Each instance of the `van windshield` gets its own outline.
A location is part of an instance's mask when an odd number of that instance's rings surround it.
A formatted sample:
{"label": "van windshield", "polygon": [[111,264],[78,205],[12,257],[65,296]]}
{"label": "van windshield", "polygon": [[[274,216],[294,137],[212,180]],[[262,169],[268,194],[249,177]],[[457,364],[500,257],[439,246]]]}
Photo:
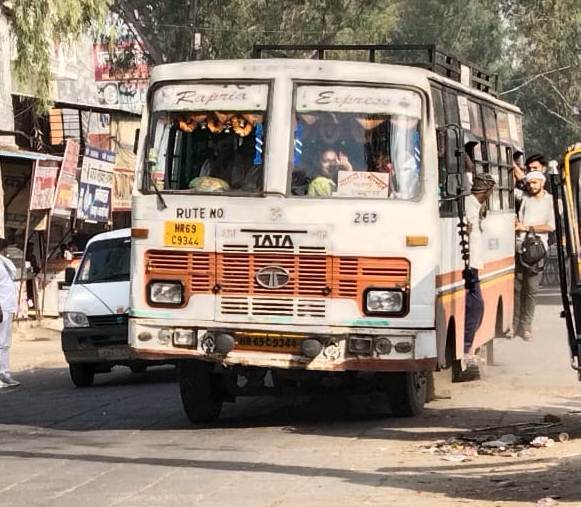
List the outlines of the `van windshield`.
{"label": "van windshield", "polygon": [[115,239],[98,241],[89,245],[84,255],[76,278],[75,283],[80,284],[86,284],[119,281],[130,281],[130,262],[131,240],[128,238],[117,238]]}

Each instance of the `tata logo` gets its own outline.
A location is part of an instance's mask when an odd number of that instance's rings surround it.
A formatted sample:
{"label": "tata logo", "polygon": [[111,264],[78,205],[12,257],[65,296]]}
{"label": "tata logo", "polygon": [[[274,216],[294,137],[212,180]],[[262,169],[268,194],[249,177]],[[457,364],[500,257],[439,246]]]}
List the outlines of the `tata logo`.
{"label": "tata logo", "polygon": [[254,240],[254,249],[267,248],[293,249],[294,245],[291,236],[288,234],[271,234],[268,233],[264,234],[253,234],[252,236]]}
{"label": "tata logo", "polygon": [[290,272],[283,268],[278,266],[266,266],[256,272],[255,277],[256,280],[259,285],[267,289],[278,289],[287,285],[290,279]]}

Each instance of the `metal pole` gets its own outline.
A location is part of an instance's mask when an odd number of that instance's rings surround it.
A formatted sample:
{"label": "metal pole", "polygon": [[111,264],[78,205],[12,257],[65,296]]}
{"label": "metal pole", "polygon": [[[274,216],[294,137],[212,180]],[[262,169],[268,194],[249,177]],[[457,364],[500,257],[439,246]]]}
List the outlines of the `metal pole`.
{"label": "metal pole", "polygon": [[[20,310],[21,297],[22,293],[22,287],[23,283],[26,283],[25,279],[26,273],[26,259],[28,248],[30,221],[31,213],[30,206],[27,212],[27,216],[25,228],[24,242],[23,253],[23,260],[20,277],[20,282],[18,294],[18,306]],[[17,318],[17,322],[19,321]]]}
{"label": "metal pole", "polygon": [[46,291],[47,281],[47,267],[50,256],[50,243],[51,237],[52,215],[51,210],[47,210],[47,226],[45,254],[45,257],[43,265],[43,282],[42,300],[40,314],[42,320],[44,313],[44,308]]}

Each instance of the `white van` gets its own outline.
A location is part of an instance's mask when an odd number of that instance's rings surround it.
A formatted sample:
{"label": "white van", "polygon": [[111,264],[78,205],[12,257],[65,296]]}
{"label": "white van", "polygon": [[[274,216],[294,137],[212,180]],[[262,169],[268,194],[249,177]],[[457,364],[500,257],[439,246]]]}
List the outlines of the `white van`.
{"label": "white van", "polygon": [[80,264],[76,272],[72,269],[65,275],[70,286],[63,311],[62,349],[68,363],[72,382],[79,387],[87,387],[93,384],[94,374],[110,372],[112,367],[119,364],[129,366],[133,372],[142,372],[147,368],[148,362],[133,359],[128,344],[128,320],[130,281],[130,266],[131,246],[130,229],[122,229],[97,235],[88,242]]}

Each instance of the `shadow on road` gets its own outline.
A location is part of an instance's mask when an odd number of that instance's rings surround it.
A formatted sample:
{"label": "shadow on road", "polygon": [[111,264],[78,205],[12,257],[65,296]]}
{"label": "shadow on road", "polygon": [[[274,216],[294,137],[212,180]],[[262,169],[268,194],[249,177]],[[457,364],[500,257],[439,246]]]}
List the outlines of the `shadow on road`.
{"label": "shadow on road", "polygon": [[[539,422],[546,413],[560,413],[581,408],[581,396],[557,399],[551,407],[525,407],[510,410],[475,407],[448,407],[445,402],[437,401],[427,405],[424,416],[416,418],[391,418],[387,399],[380,395],[356,395],[333,393],[319,393],[311,395],[290,395],[278,398],[265,397],[241,398],[234,404],[226,404],[219,420],[212,424],[211,429],[238,429],[262,427],[281,427],[285,433],[367,439],[413,441],[446,438],[470,429],[485,426],[526,422]],[[129,430],[174,430],[203,431],[209,427],[191,427],[183,412],[174,368],[158,367],[141,374],[133,374],[124,368],[115,369],[113,374],[98,376],[97,385],[91,388],[80,389],[72,386],[66,368],[34,370],[20,375],[22,388],[0,391],[0,425],[20,426],[72,431]],[[569,430],[573,439],[581,435],[580,427]]]}
{"label": "shadow on road", "polygon": [[63,452],[39,452],[0,450],[0,457],[24,460],[69,460],[72,464],[95,463],[134,465],[143,465],[184,469],[199,469],[220,472],[281,475],[307,478],[322,477],[333,478],[354,484],[372,487],[406,489],[421,493],[437,493],[452,498],[472,499],[476,500],[533,502],[542,497],[556,496],[567,502],[581,501],[581,490],[578,486],[577,472],[581,464],[580,457],[561,459],[558,463],[541,459],[502,460],[494,463],[476,464],[457,464],[446,466],[397,466],[380,468],[374,471],[351,470],[329,466],[283,465],[265,462],[206,459],[190,459],[151,457],[131,457],[100,454],[78,454]]}

